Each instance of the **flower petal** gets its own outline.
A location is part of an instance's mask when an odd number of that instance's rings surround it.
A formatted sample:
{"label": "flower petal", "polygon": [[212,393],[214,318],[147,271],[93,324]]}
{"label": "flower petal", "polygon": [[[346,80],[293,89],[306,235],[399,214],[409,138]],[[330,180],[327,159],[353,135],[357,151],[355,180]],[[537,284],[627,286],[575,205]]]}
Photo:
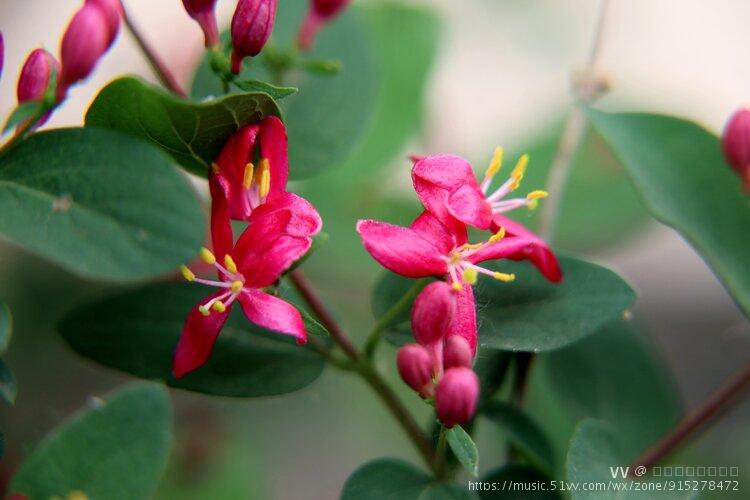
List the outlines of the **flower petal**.
{"label": "flower petal", "polygon": [[292,193],[281,193],[281,194],[266,202],[261,205],[254,210],[249,220],[250,224],[258,218],[263,217],[281,210],[288,210],[291,214],[291,218],[288,223],[286,229],[286,233],[292,236],[303,237],[309,237],[318,233],[322,227],[322,220],[320,216],[313,205],[303,198]]}
{"label": "flower petal", "polygon": [[237,296],[243,311],[248,319],[255,324],[270,330],[295,337],[299,345],[307,342],[307,335],[301,315],[295,307],[279,298],[258,290],[246,289]]}
{"label": "flower petal", "polygon": [[426,209],[436,215],[442,222],[447,224],[453,218],[447,207],[448,199],[453,192],[466,185],[479,190],[475,176],[470,164],[466,160],[454,155],[436,155],[426,157],[415,163],[412,172],[412,178],[415,190]]}
{"label": "flower petal", "polygon": [[245,220],[249,216],[251,209],[246,195],[242,186],[246,164],[252,161],[252,153],[259,130],[259,125],[248,125],[240,129],[228,139],[215,163],[219,166],[219,175],[227,180],[229,188],[229,211],[232,219]]}
{"label": "flower petal", "polygon": [[216,340],[231,311],[231,306],[221,313],[213,311],[208,316],[204,316],[199,310],[200,305],[225,292],[221,290],[208,297],[192,309],[189,313],[183,328],[182,334],[176,348],[173,360],[173,376],[179,378],[205,364],[211,354]]}
{"label": "flower petal", "polygon": [[279,279],[283,273],[289,269],[294,263],[305,255],[310,249],[312,242],[310,238],[300,238],[284,234],[278,237],[268,251],[247,254],[239,268],[246,280],[244,285],[254,288],[262,288],[271,285]]}
{"label": "flower petal", "polygon": [[270,168],[270,188],[267,200],[271,199],[285,192],[289,173],[288,150],[288,143],[287,136],[283,122],[277,117],[273,116],[269,116],[260,123],[260,149],[261,157],[268,159]]}
{"label": "flower petal", "polygon": [[444,224],[434,215],[430,211],[425,210],[411,223],[410,228],[423,238],[431,243],[445,255],[448,255],[453,248],[461,245],[466,242],[467,238],[465,226],[459,221],[453,220],[450,228]]}
{"label": "flower petal", "polygon": [[457,335],[465,339],[468,343],[471,349],[473,356],[476,355],[477,341],[477,330],[476,307],[472,286],[464,284],[461,290],[454,292],[456,295],[456,308],[452,323],[448,332],[448,336]]}
{"label": "flower petal", "polygon": [[467,184],[460,187],[449,196],[447,202],[446,201],[448,210],[452,216],[466,224],[470,225],[482,230],[488,230],[492,222],[492,212],[490,206],[485,200],[483,193],[476,187]]}
{"label": "flower petal", "polygon": [[558,260],[553,252],[546,242],[534,233],[519,223],[501,215],[494,215],[492,228],[494,232],[501,227],[504,227],[508,236],[517,236],[525,238],[529,240],[530,244],[525,247],[522,253],[507,257],[514,260],[528,259],[542,274],[545,278],[551,282],[556,283],[562,281],[563,275]]}
{"label": "flower petal", "polygon": [[440,342],[447,333],[455,313],[456,303],[456,298],[451,286],[444,281],[435,281],[425,287],[415,299],[411,312],[411,324],[414,337],[419,344],[427,346]]}
{"label": "flower petal", "polygon": [[506,258],[509,259],[519,260],[527,258],[527,252],[529,247],[535,243],[532,239],[518,236],[514,237],[507,236],[498,242],[485,244],[484,246],[467,256],[466,260],[475,264],[488,260],[493,260]]}
{"label": "flower petal", "polygon": [[372,220],[360,220],[357,224],[357,231],[361,237],[365,248],[377,262],[393,272],[407,277],[418,278],[435,275],[442,275],[447,273],[447,263],[444,259],[444,253],[432,243],[412,229],[393,225]]}
{"label": "flower petal", "polygon": [[209,188],[211,195],[211,236],[214,253],[223,258],[224,255],[232,253],[234,243],[230,217],[228,200],[229,196],[230,188],[226,179],[213,173],[209,173]]}
{"label": "flower petal", "polygon": [[247,267],[243,262],[248,259],[255,259],[258,255],[269,251],[278,238],[285,233],[286,227],[291,217],[291,212],[288,210],[278,210],[261,217],[255,217],[253,221],[248,226],[240,236],[234,248],[234,254],[237,264],[240,268]]}

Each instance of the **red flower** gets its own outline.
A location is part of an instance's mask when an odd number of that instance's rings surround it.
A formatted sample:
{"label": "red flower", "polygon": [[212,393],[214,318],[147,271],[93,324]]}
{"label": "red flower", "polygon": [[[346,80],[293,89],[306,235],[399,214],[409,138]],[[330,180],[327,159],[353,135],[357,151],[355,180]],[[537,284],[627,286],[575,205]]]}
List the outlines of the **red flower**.
{"label": "red flower", "polygon": [[[189,314],[174,356],[173,371],[175,377],[181,377],[203,365],[209,357],[216,339],[228,316],[235,301],[239,303],[248,320],[264,328],[295,337],[300,344],[304,344],[308,337],[300,314],[295,307],[281,299],[265,292],[264,288],[273,285],[289,267],[309,250],[311,243],[310,233],[302,236],[291,209],[279,207],[254,212],[249,219],[249,225],[232,248],[230,231],[228,247],[223,235],[214,244],[214,249],[223,258],[220,264],[213,253],[203,248],[202,259],[217,268],[218,280],[209,280],[198,278],[186,267],[181,268],[186,279],[218,288],[216,292],[194,307]],[[306,221],[318,217],[317,228],[321,225],[316,211],[309,206],[313,213],[305,213]]]}
{"label": "red flower", "polygon": [[298,36],[298,45],[304,51],[308,51],[311,49],[318,31],[327,23],[334,19],[344,10],[351,0],[310,0],[310,6],[307,15],[300,28]]}

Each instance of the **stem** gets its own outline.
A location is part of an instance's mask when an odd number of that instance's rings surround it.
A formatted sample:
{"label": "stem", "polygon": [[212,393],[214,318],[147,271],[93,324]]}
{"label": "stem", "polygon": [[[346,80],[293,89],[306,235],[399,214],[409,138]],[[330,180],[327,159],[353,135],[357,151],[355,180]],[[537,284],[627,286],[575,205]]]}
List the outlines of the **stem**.
{"label": "stem", "polygon": [[422,279],[416,281],[412,287],[378,320],[368,336],[364,349],[364,355],[371,360],[378,346],[384,332],[412,301],[422,289],[427,281],[426,279]]}
{"label": "stem", "polygon": [[172,92],[182,97],[187,97],[186,93],[163,61],[146,41],[139,29],[134,24],[122,1],[122,16],[125,24],[135,39],[139,47],[149,63],[154,73],[163,85]]}
{"label": "stem", "polygon": [[26,137],[28,132],[34,127],[38,120],[29,120],[10,138],[0,149],[0,156],[6,152],[11,149],[14,145],[22,140]]}
{"label": "stem", "polygon": [[442,476],[444,472],[445,461],[446,455],[446,442],[447,428],[441,424],[435,456],[434,467],[438,474]]}
{"label": "stem", "polygon": [[637,458],[633,462],[630,471],[634,470],[636,466],[644,466],[648,470],[671,453],[689,437],[694,437],[699,429],[703,428],[738,401],[740,394],[750,386],[750,363],[747,363],[744,368],[735,374],[721,387],[714,392],[695,409],[686,415],[674,428]]}
{"label": "stem", "polygon": [[[559,209],[570,172],[573,158],[578,150],[587,130],[587,121],[581,106],[576,106],[571,111],[566,121],[556,154],[551,163],[547,191],[550,193],[541,210],[540,217],[540,236],[549,243],[553,240]],[[586,103],[591,102],[597,98],[604,88],[596,89],[592,83],[599,61],[607,24],[607,17],[611,0],[602,0],[587,63],[582,73],[582,80],[574,83],[574,89],[578,103]]]}
{"label": "stem", "polygon": [[406,432],[425,461],[430,467],[434,467],[434,452],[433,447],[409,412],[396,395],[366,358],[362,357],[357,349],[332,316],[327,310],[307,279],[298,269],[289,273],[290,280],[312,311],[329,332],[334,341],[354,363],[355,370],[377,394]]}

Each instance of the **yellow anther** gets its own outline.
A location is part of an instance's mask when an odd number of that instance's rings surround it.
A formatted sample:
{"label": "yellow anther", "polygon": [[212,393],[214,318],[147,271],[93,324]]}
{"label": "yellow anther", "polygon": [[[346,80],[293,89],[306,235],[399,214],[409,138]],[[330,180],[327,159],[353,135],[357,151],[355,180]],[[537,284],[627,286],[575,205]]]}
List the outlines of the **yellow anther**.
{"label": "yellow anther", "polygon": [[185,280],[189,281],[190,282],[194,280],[195,276],[193,272],[187,267],[187,266],[184,265],[180,266],[180,270]]}
{"label": "yellow anther", "polygon": [[200,313],[204,316],[208,316],[210,315],[210,311],[206,306],[202,305],[198,307]]}
{"label": "yellow anther", "polygon": [[484,243],[479,242],[481,243],[469,244],[464,244],[463,247],[464,250],[469,250],[478,249],[485,245],[484,244]]}
{"label": "yellow anther", "polygon": [[453,282],[451,286],[452,286],[453,291],[457,292],[462,290],[463,287],[462,286],[460,282]]}
{"label": "yellow anther", "polygon": [[267,196],[270,190],[270,165],[268,159],[264,158],[260,160],[260,183],[259,194],[262,198]]}
{"label": "yellow anther", "polygon": [[204,247],[200,249],[200,256],[203,261],[210,265],[213,265],[216,261],[216,259],[214,255],[211,251]]}
{"label": "yellow anther", "polygon": [[243,288],[243,284],[241,281],[237,280],[233,281],[230,288],[233,293],[238,293]]}
{"label": "yellow anther", "polygon": [[541,190],[536,190],[527,194],[527,199],[530,200],[535,200],[542,199],[548,197],[549,193],[547,191]]}
{"label": "yellow anther", "polygon": [[491,243],[495,243],[501,240],[505,237],[506,233],[505,227],[501,227],[494,235],[489,238],[488,242]]}
{"label": "yellow anther", "polygon": [[477,278],[478,274],[476,270],[472,268],[468,268],[464,270],[463,274],[463,278],[465,282],[471,285],[473,285],[477,282]]}
{"label": "yellow anther", "polygon": [[505,282],[510,282],[514,280],[515,280],[515,275],[513,274],[498,272],[493,272],[493,277],[498,280]]}
{"label": "yellow anther", "polygon": [[252,185],[254,173],[254,165],[251,163],[247,163],[245,167],[242,185],[244,189],[249,189]]}
{"label": "yellow anther", "polygon": [[220,301],[213,302],[212,309],[217,312],[222,313],[226,311],[226,307],[224,303]]}
{"label": "yellow anther", "polygon": [[227,270],[232,273],[237,273],[237,267],[231,256],[229,254],[225,254],[224,259],[224,265]]}
{"label": "yellow anther", "polygon": [[211,167],[212,170],[214,174],[218,174],[220,170],[220,169],[219,165],[215,162],[212,162]]}
{"label": "yellow anther", "polygon": [[493,157],[486,171],[485,175],[485,179],[489,179],[498,173],[502,166],[504,151],[503,147],[497,147],[494,152]]}
{"label": "yellow anther", "polygon": [[518,161],[511,174],[514,182],[511,186],[511,190],[517,189],[520,184],[522,180],[529,162],[529,158],[528,154],[524,154]]}

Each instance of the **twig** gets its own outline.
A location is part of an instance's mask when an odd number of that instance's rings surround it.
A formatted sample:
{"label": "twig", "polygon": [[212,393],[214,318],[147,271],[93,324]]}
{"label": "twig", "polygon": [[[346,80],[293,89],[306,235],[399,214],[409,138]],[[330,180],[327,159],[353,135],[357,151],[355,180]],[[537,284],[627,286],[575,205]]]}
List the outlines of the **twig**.
{"label": "twig", "polygon": [[143,35],[133,22],[125,7],[124,2],[121,2],[122,6],[123,18],[125,24],[135,39],[139,47],[149,63],[154,73],[164,86],[174,93],[185,98],[187,94],[163,61],[146,41]]}
{"label": "twig", "polygon": [[696,408],[685,416],[674,428],[637,458],[633,461],[630,471],[634,471],[637,466],[643,466],[648,470],[672,452],[689,437],[695,437],[696,433],[738,401],[738,397],[750,386],[750,363],[747,363],[744,368],[730,378],[728,382],[713,393]]}
{"label": "twig", "polygon": [[394,417],[402,426],[430,468],[434,468],[434,451],[433,447],[409,412],[376,370],[372,366],[367,359],[362,357],[358,350],[325,307],[309,282],[299,270],[295,270],[289,273],[289,277],[292,283],[313,312],[330,333],[331,337],[341,348],[354,364],[355,370],[379,396]]}

